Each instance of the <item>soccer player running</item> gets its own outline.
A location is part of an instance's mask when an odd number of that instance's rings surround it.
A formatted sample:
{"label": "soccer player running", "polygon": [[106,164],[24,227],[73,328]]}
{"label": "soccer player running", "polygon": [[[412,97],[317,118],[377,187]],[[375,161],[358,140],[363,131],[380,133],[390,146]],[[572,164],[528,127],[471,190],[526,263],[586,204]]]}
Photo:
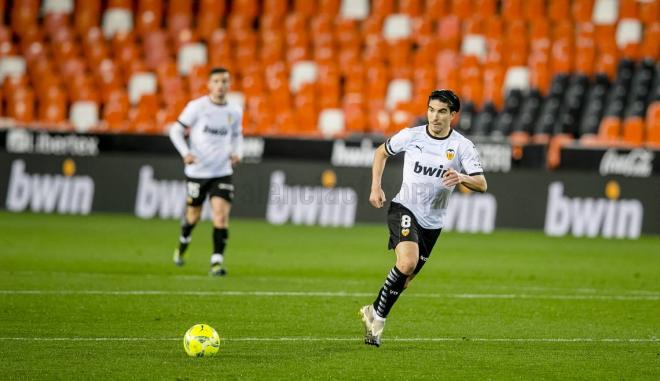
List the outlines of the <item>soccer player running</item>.
{"label": "soccer player running", "polygon": [[381,337],[387,316],[400,295],[427,262],[442,228],[450,196],[456,185],[461,184],[474,191],[485,192],[487,187],[479,156],[472,142],[450,127],[450,123],[460,109],[460,100],[451,90],[435,90],[429,95],[427,114],[428,124],[404,129],[390,138],[376,150],[373,161],[371,193],[368,201],[376,208],[383,208],[386,198],[380,185],[387,157],[405,152],[402,186],[399,192],[391,202],[388,210],[389,248],[395,250],[396,260],[374,302],[361,308],[360,313],[365,329],[365,344],[380,346]]}
{"label": "soccer player running", "polygon": [[213,232],[213,253],[211,257],[211,275],[220,276],[225,275],[226,271],[223,265],[225,248],[227,242],[229,217],[234,190],[232,182],[233,166],[240,162],[242,155],[242,109],[238,106],[227,102],[227,95],[231,80],[230,74],[226,68],[214,68],[209,72],[208,85],[209,94],[190,101],[170,130],[170,138],[183,159],[185,167],[187,194],[187,207],[182,222],[178,248],[175,250],[173,259],[176,265],[180,266],[184,265],[184,255],[191,240],[191,232],[200,218],[204,201],[209,196],[212,210]]}

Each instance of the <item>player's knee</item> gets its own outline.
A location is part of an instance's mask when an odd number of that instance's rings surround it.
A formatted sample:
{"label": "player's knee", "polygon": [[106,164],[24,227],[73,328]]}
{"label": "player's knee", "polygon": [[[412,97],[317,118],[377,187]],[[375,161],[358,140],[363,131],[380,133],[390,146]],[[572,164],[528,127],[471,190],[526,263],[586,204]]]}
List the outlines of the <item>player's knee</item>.
{"label": "player's knee", "polygon": [[228,225],[228,217],[225,215],[215,215],[213,218],[213,223],[214,227],[219,228],[226,228]]}
{"label": "player's knee", "polygon": [[403,274],[410,275],[413,273],[417,263],[417,260],[413,258],[409,257],[401,257],[397,262],[397,267]]}

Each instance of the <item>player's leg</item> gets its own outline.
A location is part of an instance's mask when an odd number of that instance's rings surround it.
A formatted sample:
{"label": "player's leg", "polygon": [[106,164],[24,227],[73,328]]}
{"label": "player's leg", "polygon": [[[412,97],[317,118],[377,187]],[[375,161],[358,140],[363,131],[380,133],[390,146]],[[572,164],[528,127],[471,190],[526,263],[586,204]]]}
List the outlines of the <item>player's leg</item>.
{"label": "player's leg", "polygon": [[408,277],[404,286],[404,289],[408,288],[409,285],[412,281],[429,259],[434,246],[441,232],[441,229],[434,230],[424,229],[418,226],[417,230],[419,234],[419,243],[418,241],[419,251],[418,260],[412,274],[408,276]]}
{"label": "player's leg", "polygon": [[213,225],[213,253],[211,257],[211,275],[215,275],[219,276],[226,275],[226,270],[223,265],[226,245],[229,236],[228,232],[230,211],[231,211],[231,204],[233,196],[233,188],[230,178],[222,178],[217,184],[212,187],[216,190],[211,192],[211,201]]}
{"label": "player's leg", "polygon": [[[398,204],[392,203],[388,212],[388,224],[390,232],[389,249],[395,249],[396,257],[396,264],[389,272],[375,300],[371,306],[366,306],[361,309],[362,319],[365,325],[365,344],[380,346],[380,339],[384,326],[385,321],[392,307],[396,302],[404,287],[409,276],[413,274],[418,262],[419,253],[417,227],[414,217],[410,211]],[[372,316],[367,316],[370,311]]]}
{"label": "player's leg", "polygon": [[191,241],[191,235],[194,228],[201,217],[202,205],[206,196],[205,185],[203,181],[194,179],[188,179],[186,183],[187,189],[187,195],[186,199],[187,205],[184,215],[182,219],[178,247],[175,249],[173,259],[177,266],[181,266],[185,263],[183,257]]}

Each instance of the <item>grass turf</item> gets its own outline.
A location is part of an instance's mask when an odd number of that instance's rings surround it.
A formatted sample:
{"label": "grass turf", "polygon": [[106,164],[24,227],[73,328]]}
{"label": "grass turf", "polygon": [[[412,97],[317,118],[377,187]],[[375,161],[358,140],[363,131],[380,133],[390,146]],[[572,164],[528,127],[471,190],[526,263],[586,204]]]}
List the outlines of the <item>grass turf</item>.
{"label": "grass turf", "polygon": [[[63,216],[0,213],[0,378],[225,379],[366,379],[660,379],[660,291],[660,237],[644,237],[637,241],[559,238],[548,238],[537,232],[499,231],[489,236],[443,233],[427,266],[395,305],[386,327],[381,349],[361,344],[361,326],[356,312],[360,306],[372,301],[394,259],[386,250],[386,225],[362,225],[347,229],[268,225],[262,221],[233,220],[227,256],[228,277],[220,279],[207,276],[211,229],[209,223],[201,223],[195,230],[187,264],[182,268],[173,267],[170,256],[178,235],[177,221],[141,220],[123,215]],[[203,359],[187,358],[179,339],[190,325],[201,322],[214,326],[223,338],[220,356]]]}

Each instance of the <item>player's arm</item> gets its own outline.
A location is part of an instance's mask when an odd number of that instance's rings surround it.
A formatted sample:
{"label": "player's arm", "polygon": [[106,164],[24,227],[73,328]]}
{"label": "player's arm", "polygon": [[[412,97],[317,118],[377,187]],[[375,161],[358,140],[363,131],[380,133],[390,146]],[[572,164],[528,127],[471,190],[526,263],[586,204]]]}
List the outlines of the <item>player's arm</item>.
{"label": "player's arm", "polygon": [[376,150],[374,156],[372,167],[372,178],[371,191],[369,201],[371,205],[377,208],[383,207],[386,198],[381,185],[383,174],[388,155],[385,148],[385,144],[381,144]]}
{"label": "player's arm", "polygon": [[449,187],[461,184],[473,191],[484,193],[487,189],[487,182],[483,174],[478,174],[470,175],[459,173],[451,168],[444,174],[443,179],[443,184],[445,187]]}
{"label": "player's arm", "polygon": [[196,157],[190,153],[190,149],[186,141],[185,136],[185,130],[187,127],[182,124],[182,123],[178,121],[170,126],[169,135],[170,139],[177,150],[183,159],[184,163],[189,164],[196,162]]}

